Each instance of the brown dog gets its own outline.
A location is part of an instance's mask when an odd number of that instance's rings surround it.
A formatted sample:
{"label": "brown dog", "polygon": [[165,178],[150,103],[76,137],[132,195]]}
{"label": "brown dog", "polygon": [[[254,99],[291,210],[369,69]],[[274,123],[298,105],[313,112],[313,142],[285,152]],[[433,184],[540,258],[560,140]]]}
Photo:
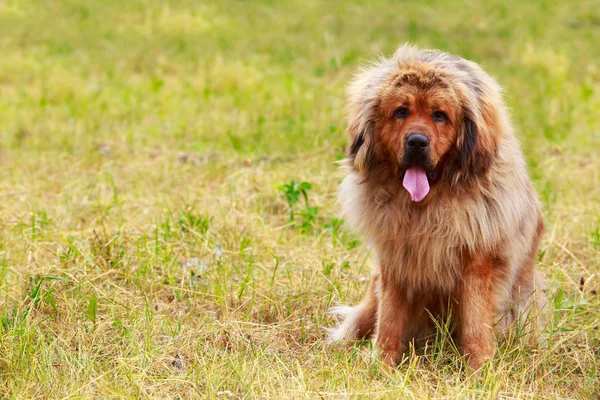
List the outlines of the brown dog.
{"label": "brown dog", "polygon": [[331,340],[374,338],[385,362],[392,365],[400,361],[409,341],[424,343],[436,333],[431,316],[446,318],[449,314],[456,325],[461,348],[475,370],[495,353],[494,330],[504,332],[517,323],[531,327],[537,326],[537,317],[531,314],[543,307],[542,281],[534,267],[539,242],[543,227],[539,204],[497,83],[475,63],[438,51],[422,50],[406,45],[399,48],[391,59],[384,59],[360,73],[349,88],[351,142],[346,159],[348,174],[340,186],[339,199],[347,222],[364,236],[377,257],[368,291],[363,301],[355,307],[337,307],[331,310],[345,316],[342,325],[329,331]]}

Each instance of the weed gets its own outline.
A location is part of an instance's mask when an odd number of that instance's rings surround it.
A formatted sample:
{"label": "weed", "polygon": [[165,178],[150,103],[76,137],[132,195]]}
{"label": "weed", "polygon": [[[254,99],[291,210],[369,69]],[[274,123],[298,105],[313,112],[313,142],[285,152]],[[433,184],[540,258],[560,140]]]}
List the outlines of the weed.
{"label": "weed", "polygon": [[335,240],[336,239],[337,239],[341,231],[342,227],[344,223],[343,219],[333,218],[328,222],[326,222],[323,226],[324,230],[331,233]]}
{"label": "weed", "polygon": [[308,210],[309,206],[308,199],[308,191],[310,191],[312,187],[310,183],[306,182],[299,182],[291,181],[290,183],[279,186],[282,191],[287,202],[289,214],[290,215],[289,220],[294,222],[294,211],[295,205],[299,202],[301,194],[305,201],[305,206]]}
{"label": "weed", "polygon": [[594,249],[596,250],[600,250],[600,224],[598,224],[596,228],[590,233],[590,237],[591,243]]}
{"label": "weed", "polygon": [[206,213],[201,214],[195,213],[188,209],[180,213],[177,223],[181,232],[185,233],[189,232],[193,232],[199,235],[203,235],[207,233],[209,228],[210,222],[212,218]]}

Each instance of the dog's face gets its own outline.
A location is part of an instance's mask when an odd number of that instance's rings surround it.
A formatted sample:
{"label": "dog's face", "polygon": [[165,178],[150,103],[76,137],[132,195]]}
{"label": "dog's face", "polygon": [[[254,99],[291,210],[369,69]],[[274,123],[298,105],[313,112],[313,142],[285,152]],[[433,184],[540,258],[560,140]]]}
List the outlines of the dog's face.
{"label": "dog's face", "polygon": [[452,187],[467,185],[477,177],[483,175],[491,165],[497,141],[495,136],[497,120],[496,111],[492,108],[484,88],[496,83],[483,81],[482,71],[474,64],[458,58],[442,60],[445,62],[434,66],[419,62],[384,64],[363,72],[350,88],[351,110],[349,130],[353,139],[347,152],[351,167],[367,180],[399,179],[413,201],[418,202],[425,198],[433,185],[444,183]]}
{"label": "dog's face", "polygon": [[432,183],[439,179],[439,172],[436,168],[444,156],[451,150],[457,139],[457,132],[462,123],[459,99],[451,86],[442,76],[433,72],[424,72],[417,69],[410,69],[396,73],[382,88],[379,95],[380,127],[377,140],[397,165],[397,175],[401,180],[408,169],[420,167]]}

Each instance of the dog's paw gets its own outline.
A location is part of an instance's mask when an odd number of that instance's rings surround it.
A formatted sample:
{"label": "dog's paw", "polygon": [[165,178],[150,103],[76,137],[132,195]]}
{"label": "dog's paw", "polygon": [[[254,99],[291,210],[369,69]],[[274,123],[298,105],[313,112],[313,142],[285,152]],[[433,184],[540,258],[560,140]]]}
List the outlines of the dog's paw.
{"label": "dog's paw", "polygon": [[371,363],[377,363],[381,366],[392,368],[396,368],[401,361],[403,354],[402,352],[390,351],[383,350],[380,346],[374,343],[372,347],[366,350],[366,355]]}

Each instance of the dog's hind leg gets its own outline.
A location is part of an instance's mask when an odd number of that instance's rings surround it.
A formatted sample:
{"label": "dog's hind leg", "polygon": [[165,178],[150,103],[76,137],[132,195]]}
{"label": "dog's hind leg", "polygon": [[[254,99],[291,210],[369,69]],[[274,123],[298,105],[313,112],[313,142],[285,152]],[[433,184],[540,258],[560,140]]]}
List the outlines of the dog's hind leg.
{"label": "dog's hind leg", "polygon": [[506,337],[515,331],[520,335],[532,333],[530,339],[536,339],[541,333],[541,329],[543,325],[546,310],[547,302],[544,292],[546,288],[544,280],[540,274],[535,268],[535,264],[537,259],[538,247],[543,228],[541,218],[529,253],[520,266],[510,294],[510,301],[507,305],[503,315],[497,325],[497,330]]}
{"label": "dog's hind leg", "polygon": [[330,313],[339,315],[343,317],[343,321],[341,325],[336,328],[326,329],[329,335],[329,343],[341,340],[356,340],[365,338],[370,336],[374,333],[377,315],[378,302],[377,295],[379,275],[375,273],[372,277],[366,294],[362,302],[355,306],[337,306],[330,309]]}

